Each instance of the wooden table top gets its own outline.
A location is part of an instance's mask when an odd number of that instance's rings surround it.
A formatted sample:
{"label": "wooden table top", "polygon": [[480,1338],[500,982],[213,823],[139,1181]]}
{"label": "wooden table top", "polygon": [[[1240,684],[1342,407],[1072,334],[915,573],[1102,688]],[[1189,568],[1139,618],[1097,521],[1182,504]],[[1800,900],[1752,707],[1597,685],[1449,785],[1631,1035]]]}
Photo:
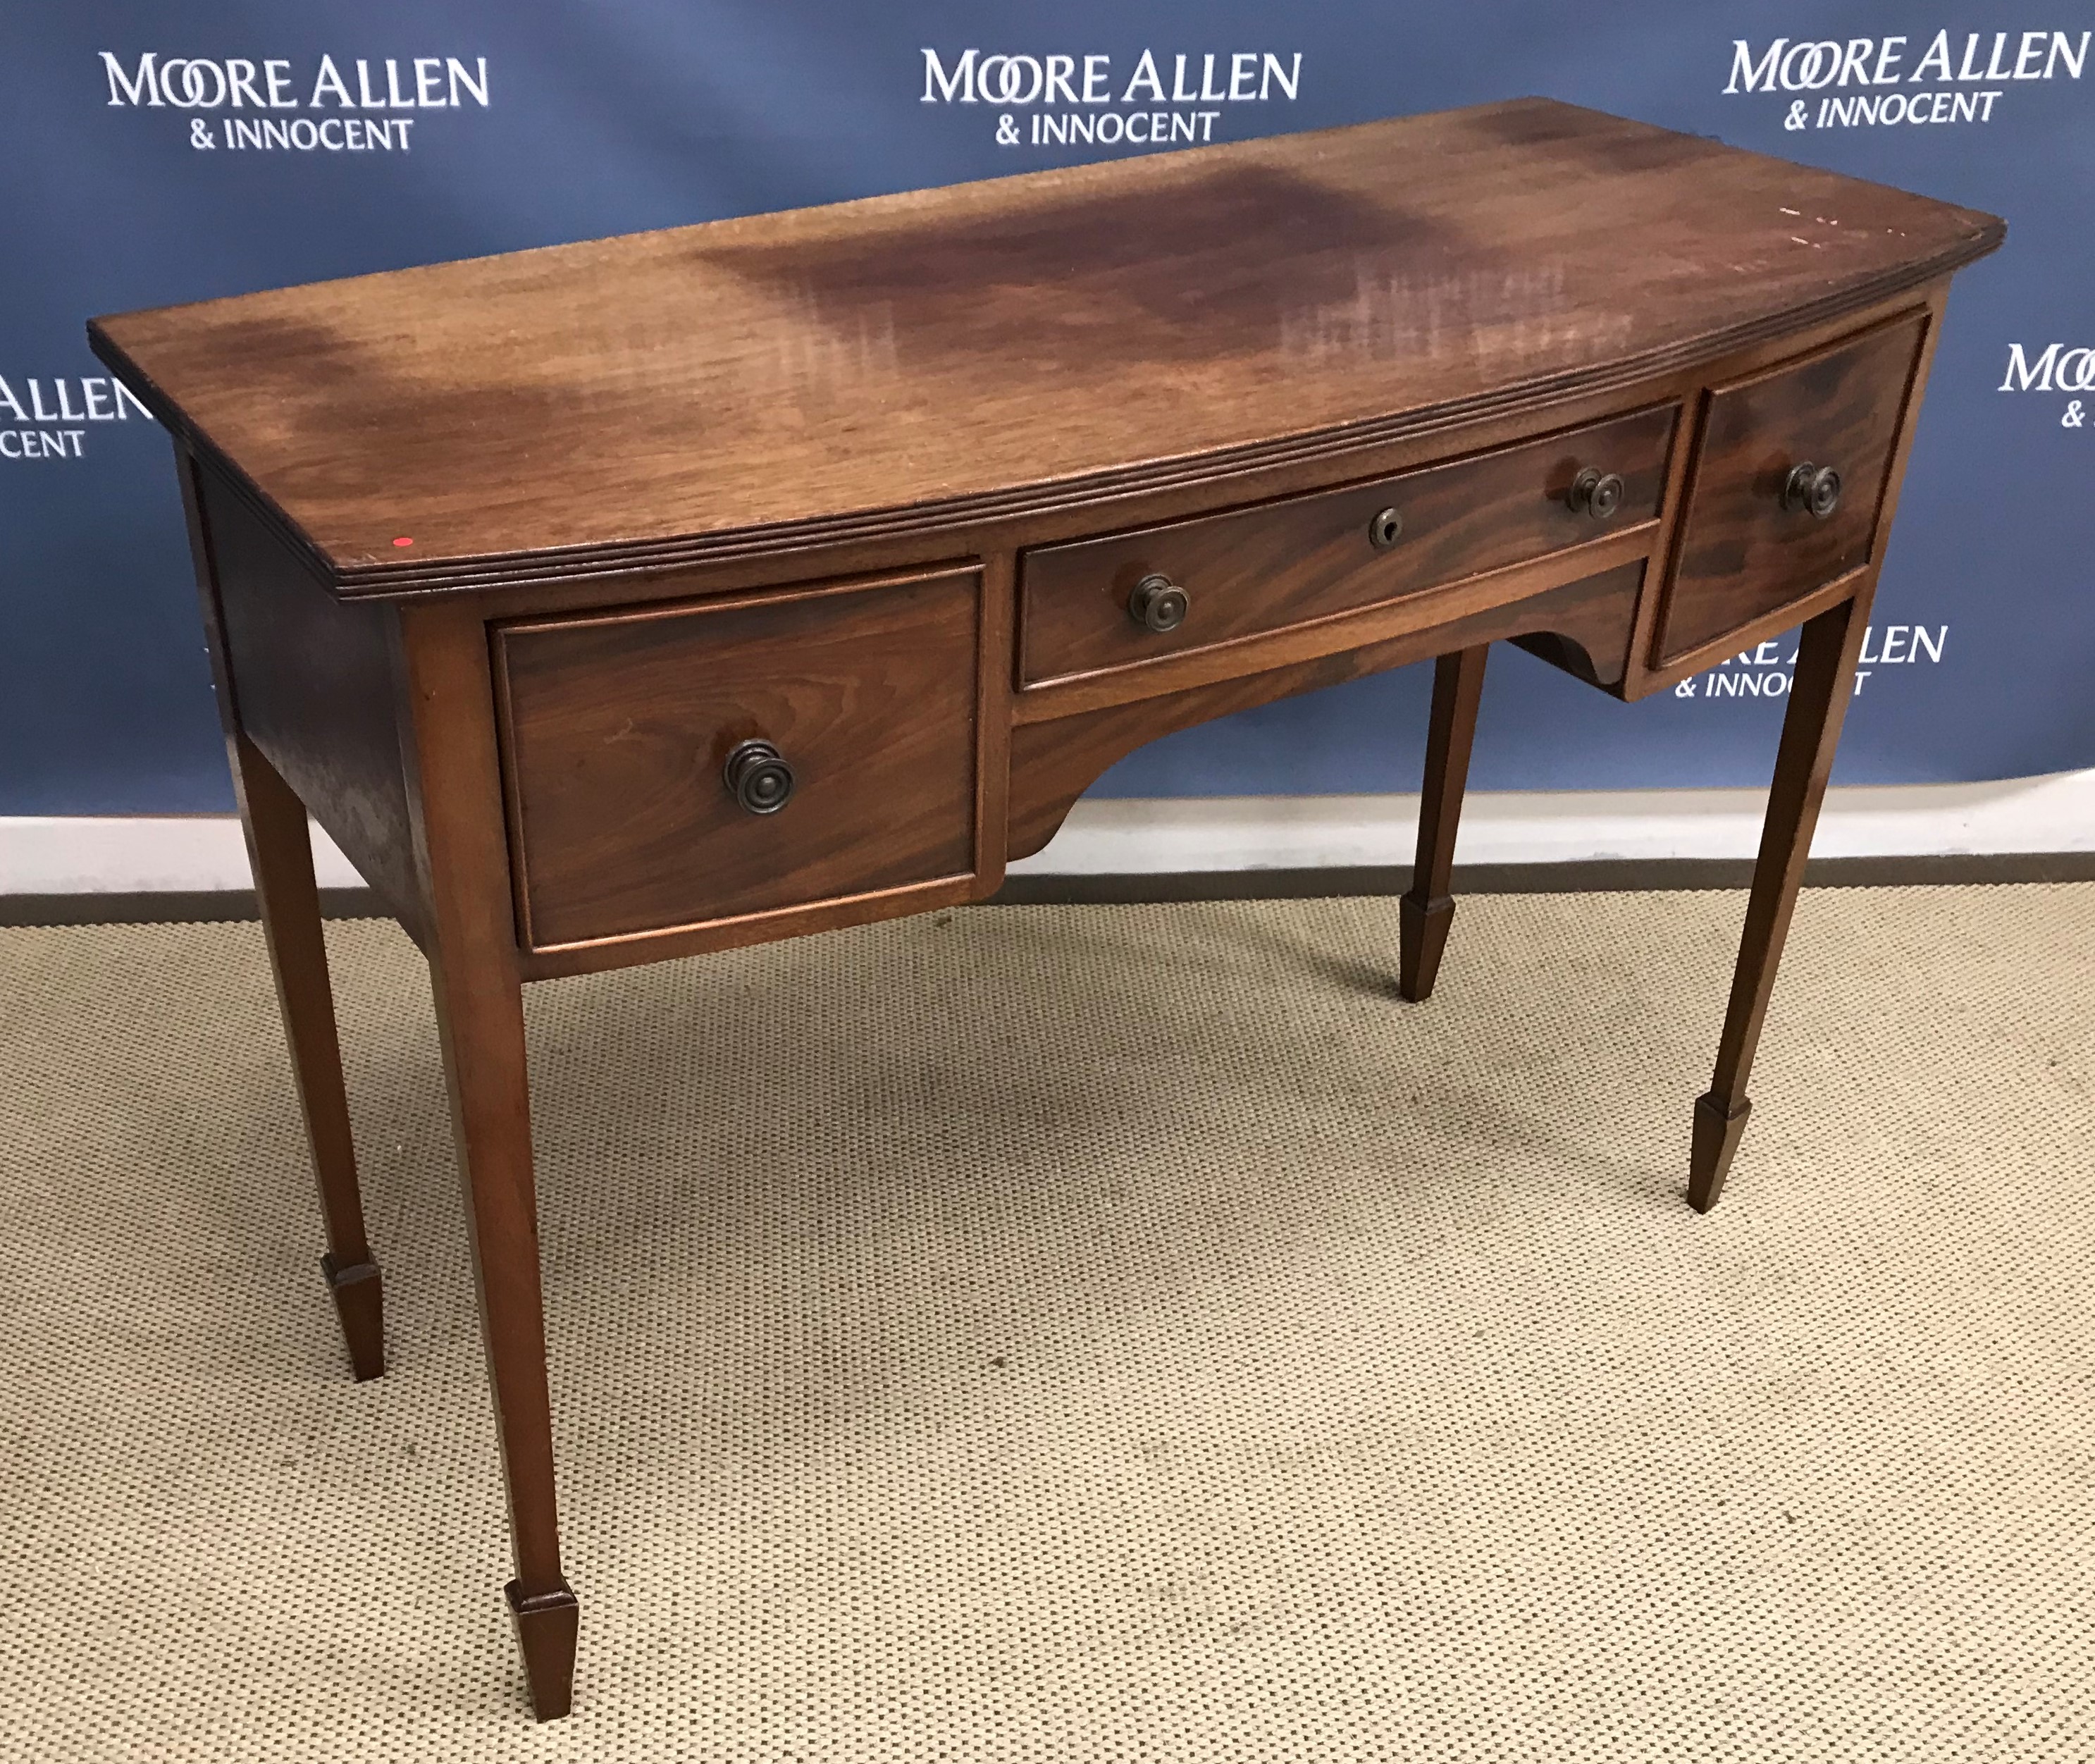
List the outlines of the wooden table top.
{"label": "wooden table top", "polygon": [[1884,298],[1965,264],[2000,243],[2004,224],[1980,212],[1548,100],[1522,101],[1101,163],[303,286],[94,320],[93,346],[161,418],[260,493],[343,595],[424,591],[548,562],[673,562],[729,554],[752,538],[805,544],[926,529],[1378,440],[1527,400],[1620,384]]}

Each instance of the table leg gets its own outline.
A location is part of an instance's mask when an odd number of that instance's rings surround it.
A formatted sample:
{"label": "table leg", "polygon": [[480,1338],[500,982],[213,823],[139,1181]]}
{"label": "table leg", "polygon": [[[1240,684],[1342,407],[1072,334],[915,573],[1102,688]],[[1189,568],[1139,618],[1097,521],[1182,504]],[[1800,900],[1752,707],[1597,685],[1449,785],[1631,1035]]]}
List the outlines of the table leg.
{"label": "table leg", "polygon": [[381,1282],[365,1232],[306,809],[290,786],[246,737],[234,730],[227,739],[252,871],[324,1217],[328,1248],[321,1261],[357,1380],[373,1379],[384,1370]]}
{"label": "table leg", "polygon": [[193,455],[178,439],[175,452],[220,721],[324,1218],[327,1248],[321,1261],[356,1380],[374,1379],[384,1370],[381,1280],[365,1231],[305,805],[246,734],[240,725],[220,606],[216,568]]}
{"label": "table leg", "polygon": [[1449,894],[1453,860],[1489,645],[1479,645],[1436,659],[1415,864],[1410,887],[1400,899],[1400,995],[1408,1001],[1422,1002],[1431,995],[1456,905]]}
{"label": "table leg", "polygon": [[1694,1104],[1688,1196],[1691,1205],[1705,1213],[1716,1204],[1751,1110],[1746,1087],[1840,730],[1869,613],[1866,592],[1819,614],[1805,623],[1794,672],[1735,976],[1710,1090]]}
{"label": "table leg", "polygon": [[432,958],[433,977],[465,1199],[485,1347],[505,1474],[516,1576],[505,1588],[537,1716],[543,1720],[568,1712],[577,1629],[578,1604],[561,1570],[520,987],[513,972],[451,963],[440,949]]}
{"label": "table leg", "polygon": [[578,1601],[563,1574],[560,1545],[521,984],[516,956],[485,629],[476,616],[438,608],[409,616],[402,678],[412,730],[407,778],[417,824],[418,865],[425,899],[425,939],[464,1197],[484,1344],[506,1485],[515,1574],[505,1589],[537,1718],[545,1721],[569,1712],[578,1628]]}

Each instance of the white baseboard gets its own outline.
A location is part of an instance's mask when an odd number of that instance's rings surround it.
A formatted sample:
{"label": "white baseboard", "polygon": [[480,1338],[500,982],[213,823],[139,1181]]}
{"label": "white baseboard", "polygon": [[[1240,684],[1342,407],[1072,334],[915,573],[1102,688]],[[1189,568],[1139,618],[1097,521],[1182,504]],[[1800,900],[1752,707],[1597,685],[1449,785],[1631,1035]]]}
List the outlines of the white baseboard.
{"label": "white baseboard", "polygon": [[[1057,838],[1042,852],[1012,866],[1014,875],[1171,874],[1200,871],[1390,866],[1409,862],[1419,799],[1395,795],[1285,798],[1104,799],[1080,802]],[[1751,857],[1756,849],[1766,793],[1743,790],[1497,793],[1474,795],[1466,806],[1457,857],[1466,864],[1524,864],[1588,860]],[[1834,857],[2028,854],[2095,851],[2095,769],[1968,786],[1846,786],[1830,791],[1813,849],[1816,856]],[[250,886],[244,845],[236,818],[208,817],[0,817],[0,895],[230,891]],[[362,879],[330,840],[315,830],[316,870],[322,887],[357,887]]]}
{"label": "white baseboard", "polygon": [[[252,882],[240,822],[233,816],[0,817],[0,895],[57,895],[81,893],[207,892],[248,889]],[[327,835],[312,828],[316,879],[321,887],[362,887],[364,881]]]}
{"label": "white baseboard", "polygon": [[[1177,873],[1211,870],[1408,865],[1416,839],[1418,796],[1394,795],[1095,800],[1082,802],[1048,848],[1011,866],[1013,874]],[[1462,864],[1527,864],[1601,860],[1750,859],[1757,849],[1766,791],[1737,790],[1473,794],[1465,804],[1457,855]],[[2095,769],[2011,781],[1943,786],[1849,786],[1829,790],[1813,847],[1814,856],[1830,857],[2024,854],[2095,851]]]}

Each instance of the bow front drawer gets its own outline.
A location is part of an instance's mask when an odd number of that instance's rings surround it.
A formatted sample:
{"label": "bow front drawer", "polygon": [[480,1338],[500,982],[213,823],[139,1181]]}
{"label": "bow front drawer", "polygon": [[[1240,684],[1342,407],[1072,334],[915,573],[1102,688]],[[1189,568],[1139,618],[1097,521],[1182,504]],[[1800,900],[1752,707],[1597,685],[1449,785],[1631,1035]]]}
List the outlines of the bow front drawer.
{"label": "bow front drawer", "polygon": [[1678,407],[1669,404],[1547,438],[1365,483],[1091,540],[1032,548],[1021,560],[1020,681],[1023,686],[1127,667],[1435,590],[1470,576],[1580,547],[1657,516]]}
{"label": "bow front drawer", "polygon": [[966,876],[973,869],[979,573],[967,569],[878,582],[502,625],[493,636],[518,904],[525,946],[540,950],[746,917]]}
{"label": "bow front drawer", "polygon": [[1653,642],[1655,664],[1666,666],[1805,597],[1868,561],[1874,547],[1888,470],[1925,334],[1925,316],[1915,312],[1752,377],[1710,390],[1701,416],[1681,542]]}

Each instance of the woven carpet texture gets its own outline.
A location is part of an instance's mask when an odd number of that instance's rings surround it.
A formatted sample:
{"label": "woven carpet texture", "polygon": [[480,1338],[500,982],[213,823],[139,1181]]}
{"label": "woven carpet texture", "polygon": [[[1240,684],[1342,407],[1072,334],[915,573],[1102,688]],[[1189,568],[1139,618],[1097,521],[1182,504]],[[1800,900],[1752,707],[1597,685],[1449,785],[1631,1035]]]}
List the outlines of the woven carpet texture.
{"label": "woven carpet texture", "polygon": [[2095,1751],[2095,885],[1807,892],[1761,1052],[1754,1117],[1720,1208],[1699,1217],[1683,1201],[1692,1099],[1706,1083],[1744,904],[1740,894],[1515,895],[1464,900],[1434,1001],[1394,998],[1395,900],[978,908],[529,989],[527,1000],[564,1536],[582,1614],[575,1714],[532,1724],[499,1589],[508,1575],[503,1504],[425,967],[389,924],[329,927],[372,1234],[385,1274],[390,1371],[352,1384],[316,1266],[320,1235],[263,944],[253,925],[0,930],[0,1543],[8,1579],[0,1756],[25,1760],[2077,1760]]}

